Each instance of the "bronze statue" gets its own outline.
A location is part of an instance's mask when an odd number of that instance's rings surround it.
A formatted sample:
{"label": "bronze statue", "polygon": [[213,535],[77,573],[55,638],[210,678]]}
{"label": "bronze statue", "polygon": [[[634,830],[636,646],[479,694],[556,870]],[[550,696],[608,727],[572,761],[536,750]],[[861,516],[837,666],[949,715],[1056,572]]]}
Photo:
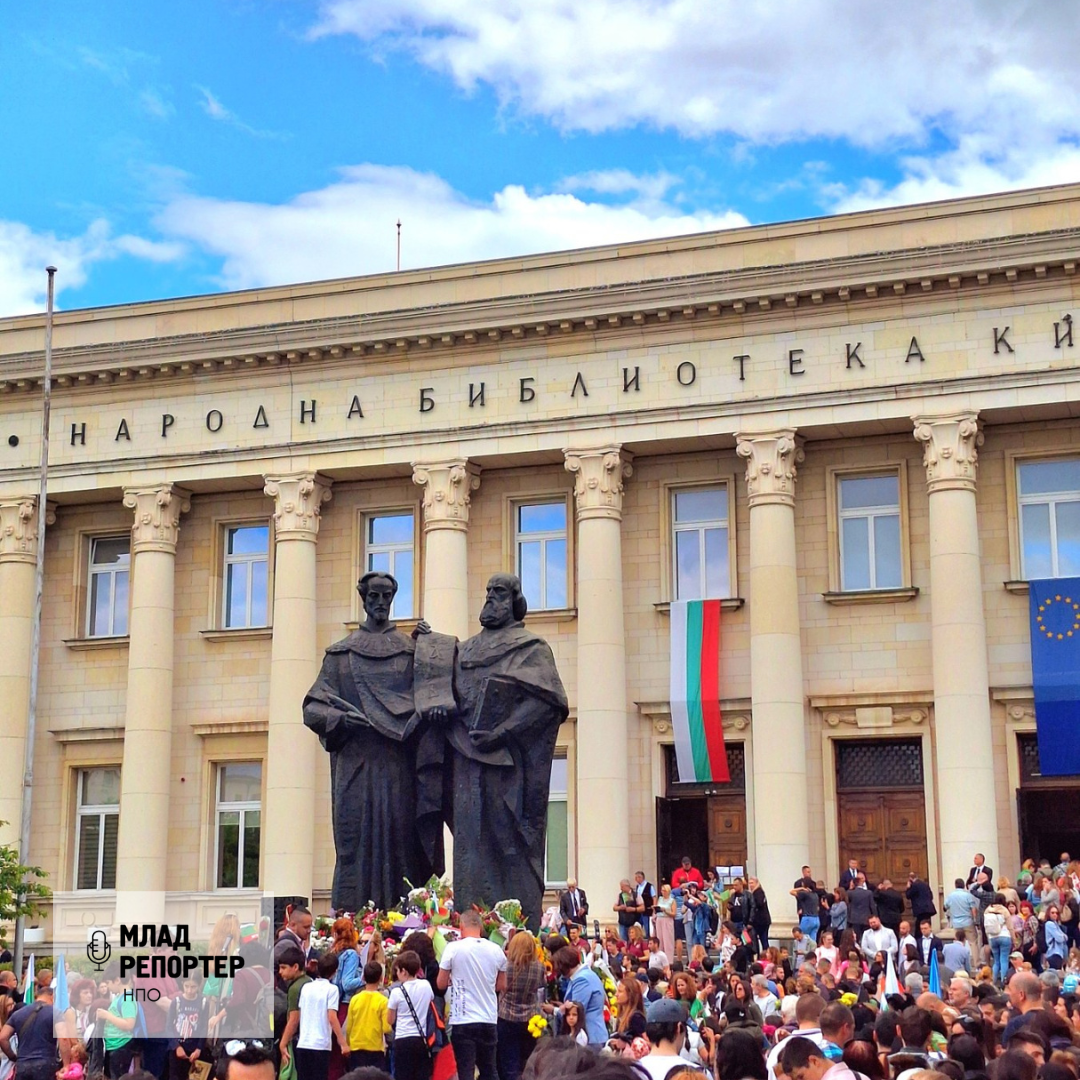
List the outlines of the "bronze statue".
{"label": "bronze statue", "polygon": [[566,695],[549,645],[522,625],[528,608],[517,576],[497,573],[488,582],[485,603],[480,615],[481,632],[459,645],[455,674],[457,710],[445,729],[449,748],[447,770],[449,823],[455,839],[453,869],[455,904],[461,910],[475,903],[491,905],[502,899],[517,898],[535,930],[542,914],[546,825],[551,765],[558,729],[568,712]]}
{"label": "bronze statue", "polygon": [[[417,643],[389,622],[390,607],[399,586],[388,573],[369,572],[357,584],[367,618],[358,630],[328,648],[320,675],[303,703],[304,723],[316,733],[331,756],[332,813],[336,860],[331,902],[336,910],[355,912],[371,901],[383,909],[395,906],[407,890],[405,878],[417,884],[442,871],[441,837],[428,853],[420,841],[416,813],[416,750],[425,723],[414,706],[414,655]],[[429,632],[426,624],[420,624],[419,633]]]}

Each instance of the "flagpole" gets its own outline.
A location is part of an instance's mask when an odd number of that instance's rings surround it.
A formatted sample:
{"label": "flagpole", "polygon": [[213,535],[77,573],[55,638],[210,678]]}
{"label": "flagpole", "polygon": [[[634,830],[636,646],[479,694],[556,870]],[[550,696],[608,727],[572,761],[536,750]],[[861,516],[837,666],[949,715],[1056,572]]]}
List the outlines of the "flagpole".
{"label": "flagpole", "polygon": [[[45,327],[42,422],[40,446],[35,589],[35,602],[32,627],[30,683],[22,791],[19,859],[22,864],[27,865],[30,842],[34,758],[43,595],[49,444],[51,405],[52,352],[55,266],[47,266],[47,303]],[[13,969],[17,977],[21,977],[25,927],[25,915],[19,915],[15,923]],[[25,892],[19,895],[20,906],[25,900]]]}

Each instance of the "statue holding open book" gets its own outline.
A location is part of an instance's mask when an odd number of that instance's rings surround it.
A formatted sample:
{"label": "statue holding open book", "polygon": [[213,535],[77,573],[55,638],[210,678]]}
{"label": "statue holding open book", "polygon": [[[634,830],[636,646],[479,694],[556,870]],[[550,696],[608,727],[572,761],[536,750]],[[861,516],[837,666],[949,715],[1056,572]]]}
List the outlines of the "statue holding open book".
{"label": "statue holding open book", "polygon": [[[478,634],[460,643],[421,624],[411,639],[392,628],[386,596],[392,597],[397,583],[387,574],[367,574],[362,581],[367,619],[360,629],[328,650],[322,673],[303,704],[305,723],[319,734],[332,757],[334,831],[337,854],[333,903],[338,910],[356,910],[369,900],[385,907],[398,899],[386,895],[392,881],[421,881],[442,868],[442,823],[448,824],[455,839],[453,881],[457,908],[518,898],[524,914],[538,925],[541,912],[548,789],[557,731],[567,714],[567,699],[548,644],[523,626],[527,606],[517,577],[500,573],[489,579]],[[395,722],[387,724],[387,695]],[[379,835],[391,828],[393,843]]]}

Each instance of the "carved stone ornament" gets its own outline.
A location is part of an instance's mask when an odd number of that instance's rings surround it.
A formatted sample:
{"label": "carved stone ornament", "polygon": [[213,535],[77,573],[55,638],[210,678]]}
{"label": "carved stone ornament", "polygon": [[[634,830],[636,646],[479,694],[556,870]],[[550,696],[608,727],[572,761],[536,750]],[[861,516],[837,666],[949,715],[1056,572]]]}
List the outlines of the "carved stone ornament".
{"label": "carved stone ornament", "polygon": [[632,455],[616,445],[593,449],[564,451],[566,469],[575,476],[575,491],[577,519],[602,518],[621,520],[624,489],[623,481],[632,474]]}
{"label": "carved stone ornament", "polygon": [[318,535],[322,504],[331,498],[331,481],[315,473],[307,472],[265,477],[264,493],[275,500],[275,541],[299,539],[314,542]]}
{"label": "carved stone ornament", "polygon": [[464,459],[454,459],[448,461],[425,463],[413,463],[413,482],[424,489],[423,504],[423,519],[425,532],[437,529],[467,531],[472,491],[477,490],[480,485],[480,468]]}
{"label": "carved stone ornament", "polygon": [[775,431],[752,434],[738,434],[736,451],[738,456],[746,459],[746,478],[749,506],[773,503],[794,506],[797,466],[805,457],[801,440],[792,429]]}
{"label": "carved stone ornament", "polygon": [[[38,531],[37,496],[0,498],[0,562],[15,562],[36,563]],[[52,504],[46,503],[46,522],[51,525],[56,519]]]}
{"label": "carved stone ornament", "polygon": [[927,723],[929,719],[929,708],[921,706],[901,705],[861,706],[826,710],[823,715],[824,723],[829,727],[852,726],[864,729],[889,728],[897,726],[912,725],[917,726]]}
{"label": "carved stone ornament", "polygon": [[179,522],[181,514],[190,510],[190,493],[185,489],[169,484],[155,486],[124,489],[123,505],[134,511],[134,522],[132,532],[132,553],[136,554],[143,551],[158,551],[175,554],[179,533]]}
{"label": "carved stone ornament", "polygon": [[915,439],[924,444],[924,465],[926,470],[928,491],[955,489],[976,490],[977,448],[983,444],[984,437],[978,425],[977,413],[968,412],[939,416],[913,417]]}

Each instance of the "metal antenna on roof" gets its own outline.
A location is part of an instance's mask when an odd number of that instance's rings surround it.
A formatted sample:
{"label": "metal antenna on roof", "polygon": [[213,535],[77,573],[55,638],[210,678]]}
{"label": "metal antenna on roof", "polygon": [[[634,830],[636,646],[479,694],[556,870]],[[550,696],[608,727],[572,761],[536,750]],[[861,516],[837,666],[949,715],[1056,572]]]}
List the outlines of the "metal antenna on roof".
{"label": "metal antenna on roof", "polygon": [[401,233],[402,223],[399,217],[396,223],[397,235],[397,270],[400,271],[401,267]]}

